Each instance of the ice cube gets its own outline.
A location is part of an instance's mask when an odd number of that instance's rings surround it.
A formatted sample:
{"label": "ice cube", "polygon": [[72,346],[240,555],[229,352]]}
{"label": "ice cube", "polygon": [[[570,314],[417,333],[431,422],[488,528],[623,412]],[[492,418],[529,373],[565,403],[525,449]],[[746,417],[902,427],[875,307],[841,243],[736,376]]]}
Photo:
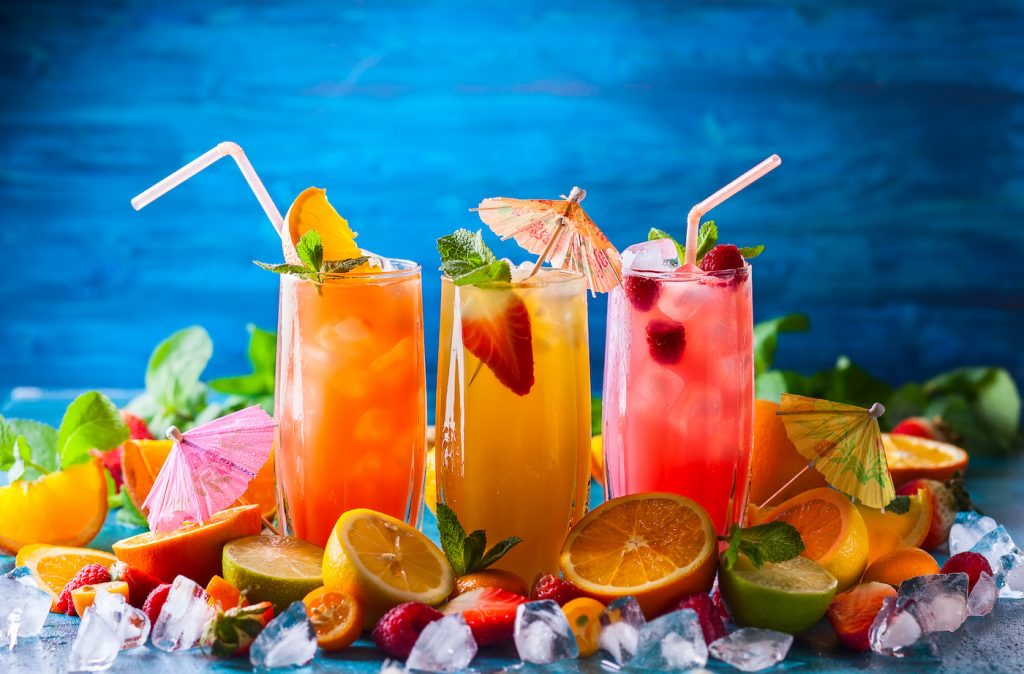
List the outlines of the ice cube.
{"label": "ice cube", "polygon": [[673,242],[667,238],[638,243],[627,247],[622,253],[621,257],[623,269],[651,271],[658,272],[668,272],[673,271],[679,266],[678,251]]}
{"label": "ice cube", "polygon": [[949,535],[948,541],[950,556],[972,549],[981,538],[997,527],[997,522],[992,518],[973,511],[963,511],[957,513]]}
{"label": "ice cube", "polygon": [[631,667],[651,671],[666,671],[702,667],[707,663],[708,649],[703,637],[703,632],[696,612],[690,608],[669,613],[643,625],[639,631],[639,637],[635,655],[631,662]]}
{"label": "ice cube", "polygon": [[94,603],[86,609],[71,649],[68,671],[100,671],[110,668],[121,650],[144,645],[150,631],[149,618],[140,610],[127,604],[123,595],[102,590],[95,594]]}
{"label": "ice cube", "polygon": [[466,668],[475,656],[478,649],[471,631],[462,614],[456,613],[430,623],[425,627],[418,637],[406,663],[408,669],[430,672],[451,672]]}
{"label": "ice cube", "polygon": [[608,653],[617,665],[621,666],[635,655],[639,638],[639,630],[646,622],[642,610],[634,597],[626,596],[615,600],[609,604],[601,617],[602,628],[599,634],[599,648]]}
{"label": "ice cube", "polygon": [[535,664],[546,664],[560,660],[578,657],[579,652],[577,642],[566,617],[557,603],[551,599],[520,604],[517,608],[516,619],[514,627],[514,640],[519,657],[524,661]]}
{"label": "ice cube", "polygon": [[914,600],[908,604],[908,610],[914,615],[923,632],[930,633],[942,631],[953,632],[961,626],[967,617],[968,591],[969,580],[966,573],[920,575],[905,581],[899,586],[899,596]]}
{"label": "ice cube", "polygon": [[913,599],[894,597],[886,597],[869,630],[869,642],[872,651],[883,655],[903,657],[917,644],[921,641],[924,634],[921,626],[915,617],[908,609],[908,604],[912,603]]}
{"label": "ice cube", "polygon": [[971,550],[979,553],[986,557],[993,571],[995,581],[998,588],[1000,597],[1017,598],[1024,597],[1024,552],[1014,542],[1003,525],[999,525],[979,539]]}
{"label": "ice cube", "polygon": [[982,572],[976,582],[975,586],[970,592],[967,607],[968,616],[983,616],[989,614],[994,608],[996,604],[998,596],[998,589],[996,585],[994,577],[986,572]]}
{"label": "ice cube", "polygon": [[13,569],[5,574],[5,577],[9,579],[15,580],[24,585],[38,588],[39,586],[34,577],[31,570],[28,567],[22,566]]}
{"label": "ice cube", "polygon": [[16,569],[0,578],[0,626],[7,641],[9,650],[13,650],[19,637],[28,637],[37,635],[42,629],[48,615],[51,603],[51,596],[37,586],[30,572],[26,574]]}
{"label": "ice cube", "polygon": [[169,652],[188,649],[195,647],[204,631],[205,625],[214,617],[215,612],[208,602],[208,595],[198,584],[183,576],[178,576],[174,581],[152,630],[152,642],[156,648]]}
{"label": "ice cube", "polygon": [[250,662],[256,669],[270,669],[305,665],[313,659],[317,646],[315,630],[308,618],[303,601],[295,601],[283,612],[277,616],[263,629],[252,643],[250,649]]}
{"label": "ice cube", "polygon": [[405,674],[406,670],[402,663],[391,659],[385,659],[382,663],[378,674]]}
{"label": "ice cube", "polygon": [[793,642],[792,635],[766,629],[745,627],[712,642],[708,650],[712,656],[742,671],[750,672],[757,671],[771,667],[785,659]]}
{"label": "ice cube", "polygon": [[[713,300],[717,291],[715,286],[693,282],[671,282],[663,284],[657,300],[657,308],[668,317],[680,323],[685,323],[703,307]],[[735,330],[735,326],[731,324],[730,329]]]}

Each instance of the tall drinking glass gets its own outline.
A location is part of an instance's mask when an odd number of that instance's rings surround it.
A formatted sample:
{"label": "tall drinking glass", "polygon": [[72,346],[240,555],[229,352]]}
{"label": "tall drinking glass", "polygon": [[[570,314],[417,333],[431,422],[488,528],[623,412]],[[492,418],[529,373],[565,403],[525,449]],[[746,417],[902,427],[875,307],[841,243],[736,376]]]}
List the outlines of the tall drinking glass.
{"label": "tall drinking glass", "polygon": [[724,534],[732,523],[742,523],[746,505],[752,442],[753,387],[752,328],[752,278],[749,263],[743,269],[709,272],[674,270],[623,269],[623,284],[611,292],[609,299],[604,387],[603,432],[608,497],[651,491],[675,492],[693,499],[706,509],[719,532]]}
{"label": "tall drinking glass", "polygon": [[[541,572],[557,572],[559,552],[569,528],[585,513],[589,485],[590,399],[586,288],[586,278],[575,272],[547,269],[526,280],[525,273],[515,269],[512,286],[500,289],[457,286],[447,277],[442,280],[441,317],[437,404],[438,443],[437,448],[438,499],[454,510],[467,531],[484,529],[491,543],[512,535],[524,540],[494,566],[515,572],[529,583]],[[463,327],[483,316],[502,316],[510,300],[518,306],[517,298],[524,304],[529,317],[535,381],[524,396],[512,391],[462,343]],[[512,328],[498,319],[493,329],[499,334]]]}
{"label": "tall drinking glass", "polygon": [[279,518],[285,532],[324,547],[338,517],[349,508],[369,507],[415,524],[419,516],[424,471],[426,410],[421,281],[421,269],[416,263],[390,259],[390,271],[328,276],[319,288],[310,281],[289,275],[281,275],[275,416],[278,421],[277,469]]}

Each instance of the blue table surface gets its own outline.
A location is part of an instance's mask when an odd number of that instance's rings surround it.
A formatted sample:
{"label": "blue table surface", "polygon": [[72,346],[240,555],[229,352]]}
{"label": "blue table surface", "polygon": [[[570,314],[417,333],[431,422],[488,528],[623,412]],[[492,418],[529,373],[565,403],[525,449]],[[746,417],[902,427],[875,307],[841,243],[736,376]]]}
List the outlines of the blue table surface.
{"label": "blue table surface", "polygon": [[[929,672],[962,672],[967,671],[1024,672],[1024,656],[1019,650],[1024,641],[1024,600],[1001,599],[991,615],[971,618],[955,633],[937,635],[938,656],[916,655],[899,660],[871,654],[855,654],[840,648],[826,620],[798,637],[786,661],[769,671],[794,670],[829,673],[862,671]],[[974,462],[968,474],[968,486],[978,507],[1004,524],[1018,540],[1024,539],[1024,515],[1018,505],[1024,501],[1024,459],[993,463]],[[0,650],[0,671],[13,673],[66,672],[70,648],[80,619],[52,613],[40,637],[22,640],[14,651]],[[248,659],[213,660],[197,650],[172,655],[148,646],[121,653],[110,672],[136,672],[145,670],[149,674],[188,674],[215,671],[250,671]],[[19,389],[12,392],[0,407],[0,414],[9,417],[28,417],[56,424],[74,392]],[[293,672],[378,672],[383,658],[368,638],[362,638],[351,648],[338,653],[319,652],[312,663]],[[519,665],[513,645],[481,649],[471,668],[479,672],[501,671]],[[141,530],[118,525],[112,514],[91,547],[109,550],[113,542]],[[567,672],[603,672],[599,656],[529,670]],[[437,542],[436,521],[428,512],[421,529]],[[713,671],[738,671],[712,658],[706,669]],[[600,488],[594,485],[591,492],[591,508],[603,499]],[[5,571],[13,566],[13,558],[0,556],[0,570]],[[115,391],[115,402],[121,402]]]}

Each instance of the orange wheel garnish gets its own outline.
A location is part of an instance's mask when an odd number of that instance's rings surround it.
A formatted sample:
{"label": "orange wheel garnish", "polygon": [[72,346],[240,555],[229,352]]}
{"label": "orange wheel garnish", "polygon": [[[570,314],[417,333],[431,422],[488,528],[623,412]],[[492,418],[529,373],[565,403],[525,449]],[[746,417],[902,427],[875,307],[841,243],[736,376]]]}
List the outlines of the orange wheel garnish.
{"label": "orange wheel garnish", "polygon": [[108,566],[117,561],[113,554],[86,548],[57,546],[42,544],[32,544],[24,547],[19,551],[15,561],[15,566],[25,566],[30,570],[37,584],[52,596],[51,611],[57,612],[56,603],[63,588],[72,577],[83,567],[94,563]]}
{"label": "orange wheel garnish", "polygon": [[317,641],[320,648],[332,651],[347,648],[357,639],[363,629],[363,616],[361,607],[353,597],[321,587],[307,594],[303,601],[308,615],[316,633]]}

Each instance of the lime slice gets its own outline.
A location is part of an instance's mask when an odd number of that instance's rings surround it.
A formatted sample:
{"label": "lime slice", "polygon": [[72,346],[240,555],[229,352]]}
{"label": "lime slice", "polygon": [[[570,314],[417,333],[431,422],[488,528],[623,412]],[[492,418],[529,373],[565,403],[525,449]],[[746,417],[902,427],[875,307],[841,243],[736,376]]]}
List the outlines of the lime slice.
{"label": "lime slice", "polygon": [[308,593],[322,585],[322,567],[323,549],[295,538],[257,535],[240,538],[228,542],[223,549],[222,561],[224,578],[244,593],[250,604],[268,600],[274,604],[275,612],[279,613],[295,601],[301,601]]}
{"label": "lime slice", "polygon": [[733,618],[739,625],[763,628],[790,633],[801,632],[816,623],[826,612],[836,592],[837,580],[819,564],[803,557],[798,557],[776,564],[767,563],[757,569],[747,557],[741,556],[731,570],[722,563],[719,570],[719,582],[722,596]]}

